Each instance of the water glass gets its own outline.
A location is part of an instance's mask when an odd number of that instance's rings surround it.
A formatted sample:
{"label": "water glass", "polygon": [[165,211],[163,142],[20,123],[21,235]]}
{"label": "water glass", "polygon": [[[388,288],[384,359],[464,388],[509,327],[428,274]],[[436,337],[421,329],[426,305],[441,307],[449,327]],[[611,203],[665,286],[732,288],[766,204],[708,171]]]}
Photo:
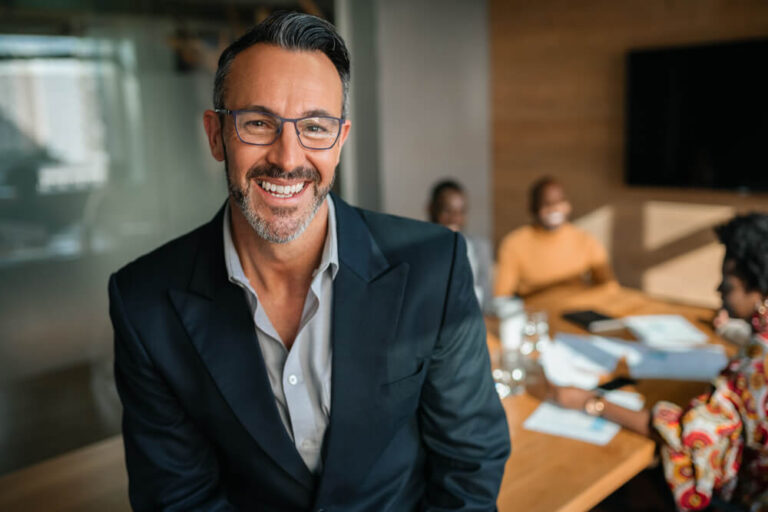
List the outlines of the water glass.
{"label": "water glass", "polygon": [[544,345],[550,341],[548,319],[546,311],[529,311],[526,315],[526,320],[523,327],[522,340],[520,346],[520,352],[528,358],[537,359],[539,353],[542,349]]}
{"label": "water glass", "polygon": [[520,352],[519,348],[512,349],[502,347],[497,350],[492,358],[492,374],[497,392],[502,399],[508,396],[520,394],[524,391],[526,374],[525,358]]}

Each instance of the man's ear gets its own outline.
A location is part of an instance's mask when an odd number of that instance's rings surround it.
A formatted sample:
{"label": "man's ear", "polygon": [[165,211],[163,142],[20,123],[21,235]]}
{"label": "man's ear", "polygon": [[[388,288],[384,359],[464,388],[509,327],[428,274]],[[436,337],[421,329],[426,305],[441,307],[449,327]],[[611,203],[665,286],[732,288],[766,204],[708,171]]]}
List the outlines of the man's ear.
{"label": "man's ear", "polygon": [[340,134],[336,144],[333,149],[335,152],[335,165],[338,165],[341,157],[341,150],[349,134],[351,126],[351,122],[349,120],[345,120],[341,128]]}
{"label": "man's ear", "polygon": [[338,143],[340,148],[343,146],[349,134],[351,126],[351,120],[345,120],[343,125],[342,125]]}
{"label": "man's ear", "polygon": [[218,161],[223,161],[225,157],[224,147],[222,137],[222,122],[219,114],[211,110],[205,110],[203,117],[203,123],[207,136],[211,153],[214,158]]}

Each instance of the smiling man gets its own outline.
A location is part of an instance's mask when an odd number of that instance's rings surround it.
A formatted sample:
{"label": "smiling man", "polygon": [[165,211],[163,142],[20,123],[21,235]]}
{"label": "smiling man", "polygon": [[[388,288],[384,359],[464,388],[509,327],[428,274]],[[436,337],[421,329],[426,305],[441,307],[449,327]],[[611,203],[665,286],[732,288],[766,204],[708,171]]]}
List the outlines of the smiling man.
{"label": "smiling man", "polygon": [[124,410],[123,429],[132,507],[137,510],[393,511],[428,510],[493,510],[510,444],[506,421],[490,376],[483,321],[474,295],[463,237],[438,226],[355,209],[330,193],[342,147],[351,129],[345,110],[349,79],[349,59],[344,43],[329,23],[306,14],[285,13],[270,17],[223,51],[214,86],[214,109],[204,112],[204,124],[213,157],[224,163],[230,197],[211,222],[127,265],[110,279],[110,312],[115,332],[115,375]]}

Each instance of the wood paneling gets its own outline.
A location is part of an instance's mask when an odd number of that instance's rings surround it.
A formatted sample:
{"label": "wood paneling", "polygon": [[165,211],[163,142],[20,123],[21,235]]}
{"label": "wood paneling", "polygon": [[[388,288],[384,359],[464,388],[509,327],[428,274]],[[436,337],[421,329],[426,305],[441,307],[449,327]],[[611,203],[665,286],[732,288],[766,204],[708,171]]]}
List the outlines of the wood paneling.
{"label": "wood paneling", "polygon": [[[744,196],[735,193],[677,189],[630,188],[623,185],[624,138],[624,57],[629,48],[664,46],[768,36],[768,2],[761,0],[590,0],[575,2],[564,0],[491,0],[490,7],[493,137],[493,213],[495,241],[514,228],[527,222],[527,188],[532,181],[543,175],[555,175],[565,184],[573,201],[576,218],[606,205],[613,207],[612,255],[619,279],[626,285],[642,287],[644,273],[659,263],[659,255],[643,248],[643,213],[646,202],[657,199],[671,203],[733,206],[736,211],[756,209],[768,210],[768,194]],[[701,303],[712,304],[714,297],[709,280],[699,286],[694,279],[690,286],[702,288],[686,295],[702,296]],[[689,268],[692,277],[712,269],[711,262],[701,268]],[[690,252],[702,248],[692,242]],[[660,282],[657,274],[652,282]]]}

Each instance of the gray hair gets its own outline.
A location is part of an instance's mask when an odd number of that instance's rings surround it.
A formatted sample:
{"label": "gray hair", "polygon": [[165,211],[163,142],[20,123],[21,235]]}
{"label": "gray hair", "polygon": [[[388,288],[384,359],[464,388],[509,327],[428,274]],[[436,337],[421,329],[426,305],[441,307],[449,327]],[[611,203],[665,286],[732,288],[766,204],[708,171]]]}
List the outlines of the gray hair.
{"label": "gray hair", "polygon": [[342,117],[347,118],[347,102],[350,78],[350,63],[349,54],[345,44],[333,25],[327,21],[311,15],[293,12],[279,12],[273,14],[250,30],[225,49],[220,56],[214,81],[213,102],[216,109],[224,109],[225,83],[232,63],[237,54],[258,43],[264,43],[278,46],[285,49],[296,50],[322,51],[333,63],[341,79],[343,91],[342,102]]}

